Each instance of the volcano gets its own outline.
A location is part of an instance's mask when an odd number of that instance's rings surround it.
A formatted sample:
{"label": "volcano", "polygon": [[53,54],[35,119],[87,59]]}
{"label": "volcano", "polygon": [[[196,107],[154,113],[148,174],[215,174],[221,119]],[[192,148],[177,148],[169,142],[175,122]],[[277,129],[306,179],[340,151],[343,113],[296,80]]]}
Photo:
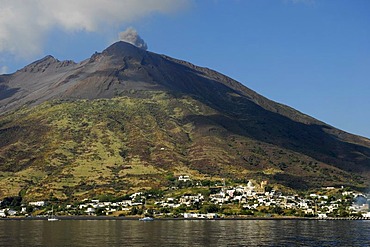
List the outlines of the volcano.
{"label": "volcano", "polygon": [[121,41],[79,63],[71,61],[60,61],[51,56],[36,61],[14,73],[0,76],[0,197],[22,194],[31,198],[45,198],[51,195],[63,199],[99,193],[115,193],[122,194],[142,188],[165,187],[168,183],[168,176],[187,174],[197,180],[225,178],[234,181],[249,180],[262,181],[266,180],[277,186],[298,190],[304,190],[316,187],[341,185],[359,189],[369,187],[370,169],[370,140],[340,130],[282,104],[269,100],[238,82],[216,71],[162,55],[140,49],[128,43]]}

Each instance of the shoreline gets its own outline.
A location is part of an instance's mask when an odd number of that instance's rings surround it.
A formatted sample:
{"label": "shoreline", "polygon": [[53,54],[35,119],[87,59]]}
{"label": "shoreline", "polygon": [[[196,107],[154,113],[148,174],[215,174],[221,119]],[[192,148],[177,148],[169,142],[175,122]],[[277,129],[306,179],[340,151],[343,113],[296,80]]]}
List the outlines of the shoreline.
{"label": "shoreline", "polygon": [[[326,218],[308,217],[235,217],[213,218],[182,218],[164,217],[162,218],[154,218],[155,221],[209,221],[232,220],[238,221],[243,220],[289,220],[306,221],[310,221],[314,220],[318,221],[349,220],[347,221],[354,220],[370,220],[370,218],[366,218],[358,217],[354,218],[348,217],[330,217]],[[56,216],[60,221],[83,220],[117,220],[138,221],[141,217],[133,217],[111,216]],[[0,221],[25,221],[31,220],[48,221],[48,216],[37,217],[12,217],[0,218]]]}

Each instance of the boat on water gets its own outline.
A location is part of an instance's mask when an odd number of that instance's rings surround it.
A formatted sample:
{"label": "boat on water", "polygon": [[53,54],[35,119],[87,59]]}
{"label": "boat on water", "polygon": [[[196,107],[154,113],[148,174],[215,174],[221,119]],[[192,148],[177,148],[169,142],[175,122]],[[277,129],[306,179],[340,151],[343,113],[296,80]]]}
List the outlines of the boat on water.
{"label": "boat on water", "polygon": [[151,217],[144,217],[139,219],[141,221],[152,221],[155,219]]}
{"label": "boat on water", "polygon": [[55,215],[53,216],[48,217],[48,221],[59,221],[59,220]]}
{"label": "boat on water", "polygon": [[52,208],[51,213],[48,217],[48,221],[59,221],[59,220],[53,213],[53,206]]}
{"label": "boat on water", "polygon": [[152,221],[155,219],[149,216],[145,216],[149,214],[146,214],[144,210],[146,205],[146,201],[145,199],[144,205],[143,209],[142,207],[143,213],[142,218],[138,219],[141,221]]}

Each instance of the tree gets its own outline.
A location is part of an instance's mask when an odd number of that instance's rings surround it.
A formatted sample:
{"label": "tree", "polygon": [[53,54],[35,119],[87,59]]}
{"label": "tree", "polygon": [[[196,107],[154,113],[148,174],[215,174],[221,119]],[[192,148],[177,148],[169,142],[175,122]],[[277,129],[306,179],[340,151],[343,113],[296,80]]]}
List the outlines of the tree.
{"label": "tree", "polygon": [[96,211],[96,215],[99,216],[106,214],[104,212],[104,208],[98,208]]}
{"label": "tree", "polygon": [[277,206],[273,206],[275,207],[270,208],[270,213],[276,214],[280,215],[284,213],[284,211],[281,207]]}
{"label": "tree", "polygon": [[161,198],[163,195],[164,193],[165,192],[159,189],[153,188],[149,190],[144,193],[145,198]]}
{"label": "tree", "polygon": [[220,211],[220,209],[218,205],[211,203],[213,204],[205,204],[201,207],[200,212],[203,213],[216,213]]}
{"label": "tree", "polygon": [[136,207],[132,207],[130,211],[130,215],[135,215],[139,214],[139,209]]}
{"label": "tree", "polygon": [[14,196],[16,197],[8,197],[4,198],[2,202],[1,203],[0,207],[2,208],[6,208],[8,207],[14,209],[19,209],[21,205],[22,199],[22,197],[18,196]]}
{"label": "tree", "polygon": [[154,214],[154,209],[150,208],[146,210],[145,216],[147,216],[152,217]]}
{"label": "tree", "polygon": [[162,207],[158,210],[160,210],[160,213],[166,214],[170,213],[170,209],[167,207]]}
{"label": "tree", "polygon": [[31,206],[27,206],[26,208],[26,212],[29,214],[31,214],[33,212],[34,208]]}

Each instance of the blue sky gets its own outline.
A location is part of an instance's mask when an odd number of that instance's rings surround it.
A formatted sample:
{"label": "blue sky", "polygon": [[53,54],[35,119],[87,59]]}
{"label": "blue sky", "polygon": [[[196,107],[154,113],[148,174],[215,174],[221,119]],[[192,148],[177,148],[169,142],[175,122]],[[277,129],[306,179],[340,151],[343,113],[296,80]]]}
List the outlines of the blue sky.
{"label": "blue sky", "polygon": [[88,58],[96,51],[101,51],[118,39],[118,33],[129,27],[134,27],[148,45],[148,50],[188,61],[198,65],[214,69],[231,77],[268,98],[287,105],[343,130],[364,136],[370,137],[370,21],[370,1],[366,0],[186,0],[93,0],[65,0],[57,6],[50,0],[40,0],[41,4],[31,7],[18,0],[0,0],[0,71],[10,73],[37,59],[49,54],[61,60],[69,59],[79,61]]}

